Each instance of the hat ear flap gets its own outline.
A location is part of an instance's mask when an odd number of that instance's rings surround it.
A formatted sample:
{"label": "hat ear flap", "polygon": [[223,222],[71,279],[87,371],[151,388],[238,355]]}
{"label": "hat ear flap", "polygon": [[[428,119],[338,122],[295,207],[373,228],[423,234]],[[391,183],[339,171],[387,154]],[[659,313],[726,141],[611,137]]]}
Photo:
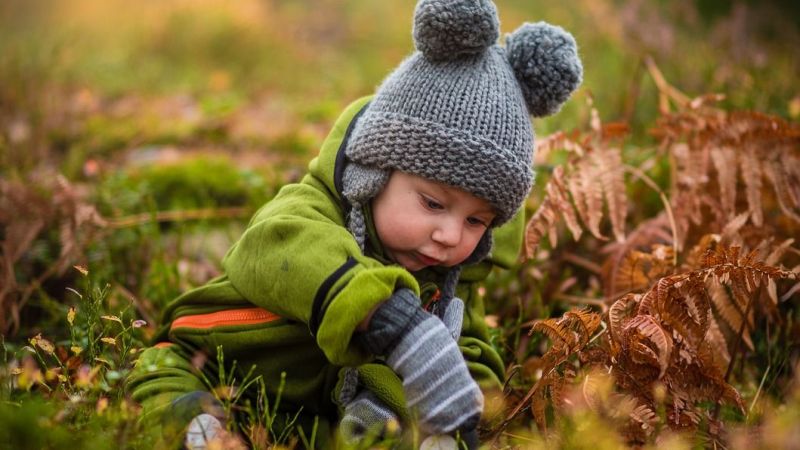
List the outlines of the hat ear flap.
{"label": "hat ear flap", "polygon": [[536,117],[541,117],[554,114],[582,82],[583,69],[577,50],[577,46],[573,36],[562,28],[543,22],[532,24],[527,22],[506,37],[506,53],[510,64],[520,85],[530,114]]}
{"label": "hat ear flap", "polygon": [[420,0],[415,11],[413,33],[416,48],[430,61],[440,61],[455,60],[466,56],[479,54],[496,43],[499,36],[499,21],[496,8],[491,0]]}

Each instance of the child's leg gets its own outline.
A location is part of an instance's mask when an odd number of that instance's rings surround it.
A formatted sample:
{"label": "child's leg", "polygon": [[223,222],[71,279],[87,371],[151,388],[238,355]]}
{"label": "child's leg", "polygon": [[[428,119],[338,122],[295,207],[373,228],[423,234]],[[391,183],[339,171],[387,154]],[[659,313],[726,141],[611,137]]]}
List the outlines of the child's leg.
{"label": "child's leg", "polygon": [[219,407],[189,360],[178,351],[176,346],[149,347],[140,356],[128,380],[126,388],[134,400],[140,403],[143,409],[140,419],[147,430],[170,440],[175,439],[176,443],[183,442],[183,429],[195,415],[205,412],[215,415],[219,414]]}

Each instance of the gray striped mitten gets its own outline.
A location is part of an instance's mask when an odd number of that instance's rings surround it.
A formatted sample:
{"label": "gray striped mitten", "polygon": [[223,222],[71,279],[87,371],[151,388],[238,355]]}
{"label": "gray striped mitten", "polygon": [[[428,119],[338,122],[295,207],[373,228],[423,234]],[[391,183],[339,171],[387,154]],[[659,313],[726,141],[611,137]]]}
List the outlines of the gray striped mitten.
{"label": "gray striped mitten", "polygon": [[419,298],[409,289],[400,289],[376,310],[370,321],[368,330],[357,337],[365,348],[374,354],[385,356],[387,364],[402,378],[408,408],[417,413],[420,427],[427,434],[449,433],[461,429],[466,430],[476,428],[483,406],[483,396],[477,384],[470,375],[463,357],[455,340],[440,319],[426,312],[421,308]]}
{"label": "gray striped mitten", "polygon": [[[389,434],[399,434],[399,420],[395,413],[371,392],[367,389],[363,389],[346,405],[339,429],[346,444],[356,444],[366,437],[385,438]],[[396,427],[391,430],[392,424]]]}

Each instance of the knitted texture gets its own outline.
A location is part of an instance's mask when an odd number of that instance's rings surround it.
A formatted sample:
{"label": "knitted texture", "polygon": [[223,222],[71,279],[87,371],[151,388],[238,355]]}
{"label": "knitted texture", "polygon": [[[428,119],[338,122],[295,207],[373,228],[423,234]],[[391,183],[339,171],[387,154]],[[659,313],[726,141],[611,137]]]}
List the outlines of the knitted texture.
{"label": "knitted texture", "polygon": [[377,438],[386,437],[388,425],[392,422],[398,427],[391,431],[399,434],[399,419],[384,403],[368,390],[362,390],[346,405],[339,429],[345,442],[352,445],[371,435]]}
{"label": "knitted texture", "polygon": [[424,321],[411,328],[388,354],[387,363],[402,379],[408,408],[417,413],[420,427],[423,432],[430,434],[449,433],[459,429],[471,429],[476,426],[483,408],[483,396],[477,384],[471,377],[458,346],[440,319],[429,315]]}
{"label": "knitted texture", "polygon": [[343,185],[343,194],[351,204],[351,208],[348,219],[348,228],[355,238],[360,248],[364,252],[366,239],[366,225],[363,207],[369,200],[378,194],[388,181],[389,175],[386,171],[352,163],[346,166],[343,179],[347,181]]}
{"label": "knitted texture", "polygon": [[456,2],[448,0],[423,0],[418,3],[415,12],[413,34],[417,49],[433,61],[439,60],[456,59],[463,56],[480,53],[499,38],[499,22],[494,4],[488,0],[461,0]]}
{"label": "knitted texture", "polygon": [[374,355],[386,355],[390,349],[395,346],[401,336],[418,323],[424,320],[429,316],[420,308],[420,299],[409,289],[399,289],[386,301],[379,307],[370,319],[368,330],[360,334],[356,334],[356,338],[364,348]]}
{"label": "knitted texture", "polygon": [[561,27],[551,25],[544,22],[539,22],[535,24],[525,23],[506,38],[506,47],[510,63],[518,79],[527,104],[532,115],[539,117],[556,113],[572,92],[582,82],[582,66],[577,54],[577,46],[573,37]]}
{"label": "knitted texture", "polygon": [[480,55],[459,60],[433,63],[418,53],[411,56],[385,81],[355,127],[346,151],[349,159],[363,165],[388,170],[399,170],[463,189],[479,198],[487,200],[496,210],[497,216],[493,224],[500,225],[512,217],[527,196],[533,180],[532,170],[533,132],[520,88],[501,48],[495,46]]}
{"label": "knitted texture", "polygon": [[420,427],[425,432],[431,434],[452,432],[457,429],[470,429],[476,426],[483,407],[483,397],[476,383],[471,377],[463,357],[450,330],[436,317],[424,312],[419,305],[419,300],[410,290],[399,290],[378,308],[372,317],[367,331],[356,336],[365,347],[374,354],[386,356],[386,362],[402,379],[408,408],[417,413]]}

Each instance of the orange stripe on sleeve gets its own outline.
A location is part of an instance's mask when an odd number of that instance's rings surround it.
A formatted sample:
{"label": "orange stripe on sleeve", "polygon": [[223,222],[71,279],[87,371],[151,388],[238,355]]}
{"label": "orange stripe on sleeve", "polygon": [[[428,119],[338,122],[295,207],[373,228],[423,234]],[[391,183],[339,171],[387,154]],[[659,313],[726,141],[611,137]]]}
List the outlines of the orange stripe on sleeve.
{"label": "orange stripe on sleeve", "polygon": [[280,316],[273,313],[262,308],[254,307],[250,308],[228,310],[224,310],[212,313],[182,316],[173,321],[170,329],[183,328],[205,329],[219,326],[242,325],[258,324],[271,322],[280,319]]}

